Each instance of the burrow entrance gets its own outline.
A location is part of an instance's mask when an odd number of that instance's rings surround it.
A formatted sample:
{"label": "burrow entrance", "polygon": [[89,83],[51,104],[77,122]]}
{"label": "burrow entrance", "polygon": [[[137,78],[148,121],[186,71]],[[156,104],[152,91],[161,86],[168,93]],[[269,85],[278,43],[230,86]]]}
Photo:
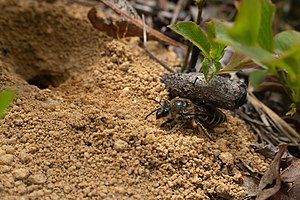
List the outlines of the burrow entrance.
{"label": "burrow entrance", "polygon": [[60,76],[56,76],[51,74],[51,72],[47,73],[48,72],[42,72],[38,74],[27,80],[27,81],[30,85],[34,85],[41,89],[45,89],[49,87],[50,86],[57,87],[66,80],[68,79],[68,77]]}
{"label": "burrow entrance", "polygon": [[[20,10],[20,7],[5,7],[0,3],[1,14],[0,19],[0,27],[1,31],[0,38],[0,49],[4,49],[6,53],[2,53],[3,60],[11,63],[14,71],[30,84],[42,89],[48,88],[49,86],[58,87],[71,77],[90,66],[95,57],[99,57],[99,52],[102,48],[104,40],[108,40],[108,38],[98,31],[94,29],[87,19],[85,20],[75,18],[68,15],[66,10],[58,6],[56,7],[52,5],[42,4],[34,7],[29,5],[27,8]],[[82,11],[87,13],[89,8]],[[48,9],[51,6],[51,10]]]}

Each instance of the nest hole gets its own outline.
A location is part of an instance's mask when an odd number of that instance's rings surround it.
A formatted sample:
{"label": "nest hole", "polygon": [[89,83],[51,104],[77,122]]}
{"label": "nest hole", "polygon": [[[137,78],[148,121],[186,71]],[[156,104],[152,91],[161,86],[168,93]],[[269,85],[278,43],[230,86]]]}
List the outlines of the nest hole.
{"label": "nest hole", "polygon": [[25,7],[17,13],[9,7],[4,7],[4,14],[0,22],[0,27],[1,31],[0,38],[0,57],[4,57],[6,62],[11,63],[12,71],[19,75],[24,81],[41,89],[45,89],[51,87],[58,87],[67,80],[77,74],[82,72],[92,64],[91,60],[99,56],[98,52],[104,42],[106,37],[93,28],[90,23],[84,20],[68,15],[64,8],[54,6],[52,7],[41,5],[38,12],[31,6]]}
{"label": "nest hole", "polygon": [[67,77],[51,74],[52,73],[48,73],[42,72],[44,73],[38,74],[32,77],[27,80],[28,84],[33,85],[39,88],[40,89],[45,89],[51,87],[57,87],[67,79]]}

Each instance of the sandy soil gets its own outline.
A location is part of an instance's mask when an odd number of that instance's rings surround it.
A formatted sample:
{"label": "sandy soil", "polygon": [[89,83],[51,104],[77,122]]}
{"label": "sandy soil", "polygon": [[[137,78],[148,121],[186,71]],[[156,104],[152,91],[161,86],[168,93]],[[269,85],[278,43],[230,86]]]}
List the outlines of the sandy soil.
{"label": "sandy soil", "polygon": [[[117,40],[108,37],[93,28],[87,20],[86,15],[89,8],[76,5],[65,5],[59,2],[53,5],[31,1],[19,1],[0,0],[1,13],[0,20],[0,46],[2,50],[0,62],[0,87],[13,86],[18,92],[18,97],[4,119],[0,121],[0,199],[183,199],[209,199],[213,196],[220,196],[238,199],[246,195],[243,185],[242,174],[233,163],[238,159],[243,160],[257,171],[262,172],[267,169],[268,163],[262,156],[253,152],[249,145],[255,141],[255,137],[241,120],[231,117],[228,112],[228,123],[221,125],[218,131],[211,134],[216,138],[214,142],[190,129],[184,128],[170,133],[158,127],[162,122],[152,116],[144,121],[144,117],[158,105],[152,99],[162,99],[166,97],[164,86],[159,80],[161,75],[165,73],[164,69],[148,57],[138,45],[138,38],[132,38]],[[155,43],[152,49],[158,48],[162,59],[174,61],[175,55],[162,49]]]}

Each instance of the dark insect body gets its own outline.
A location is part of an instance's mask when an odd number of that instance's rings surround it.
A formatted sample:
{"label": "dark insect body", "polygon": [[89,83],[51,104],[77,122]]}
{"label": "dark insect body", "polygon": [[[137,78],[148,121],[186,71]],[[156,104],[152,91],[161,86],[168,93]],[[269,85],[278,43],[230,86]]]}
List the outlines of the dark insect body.
{"label": "dark insect body", "polygon": [[195,104],[197,116],[196,114],[195,119],[200,122],[203,126],[209,129],[212,129],[218,125],[222,123],[227,121],[226,115],[219,109],[213,106],[208,104],[204,105],[201,105]]}
{"label": "dark insect body", "polygon": [[205,79],[203,73],[171,73],[163,76],[162,81],[166,86],[168,90],[170,99],[177,97],[189,99],[193,102],[198,105],[209,105],[220,108],[231,110],[235,109],[239,107],[245,103],[247,94],[247,86],[242,82],[237,80],[233,80],[227,77],[219,76],[213,77],[208,83]]}
{"label": "dark insect body", "polygon": [[146,118],[156,111],[156,119],[168,117],[168,120],[164,122],[161,126],[164,126],[169,124],[174,125],[173,129],[181,127],[190,121],[193,127],[204,133],[211,139],[211,138],[206,129],[210,130],[222,123],[227,121],[226,115],[218,108],[221,108],[231,110],[236,109],[245,103],[247,95],[247,86],[242,82],[237,80],[233,80],[227,77],[219,76],[214,77],[208,83],[205,79],[203,74],[199,73],[170,73],[172,74],[167,74],[162,77],[162,81],[168,90],[170,100],[164,100],[159,107],[146,116]]}
{"label": "dark insect body", "polygon": [[191,100],[184,98],[178,98],[178,97],[171,100],[164,100],[159,108],[156,109],[147,115],[146,118],[152,114],[152,113],[156,112],[156,119],[168,117],[170,118],[160,126],[164,126],[168,124],[172,124],[176,123],[176,126],[182,126],[190,121],[194,127],[196,126],[200,126],[203,131],[203,126],[208,129],[212,129],[219,124],[224,122],[227,120],[225,114],[217,108],[210,105],[202,105],[194,104]]}

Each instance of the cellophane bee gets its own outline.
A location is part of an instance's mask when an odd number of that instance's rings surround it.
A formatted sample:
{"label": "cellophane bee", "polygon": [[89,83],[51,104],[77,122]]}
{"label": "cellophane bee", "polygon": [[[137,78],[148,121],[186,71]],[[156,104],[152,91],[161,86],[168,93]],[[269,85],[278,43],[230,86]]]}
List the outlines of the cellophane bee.
{"label": "cellophane bee", "polygon": [[193,127],[198,129],[198,131],[202,132],[207,135],[211,139],[212,139],[210,135],[206,129],[212,129],[219,124],[227,121],[226,115],[222,111],[215,107],[211,105],[207,104],[195,104],[189,99],[177,97],[171,100],[165,100],[160,103],[160,107],[154,110],[145,117],[147,118],[156,111],[156,119],[168,117],[169,119],[162,124],[161,123],[161,127],[169,124],[173,126],[172,130],[179,128],[188,123],[191,123]]}

